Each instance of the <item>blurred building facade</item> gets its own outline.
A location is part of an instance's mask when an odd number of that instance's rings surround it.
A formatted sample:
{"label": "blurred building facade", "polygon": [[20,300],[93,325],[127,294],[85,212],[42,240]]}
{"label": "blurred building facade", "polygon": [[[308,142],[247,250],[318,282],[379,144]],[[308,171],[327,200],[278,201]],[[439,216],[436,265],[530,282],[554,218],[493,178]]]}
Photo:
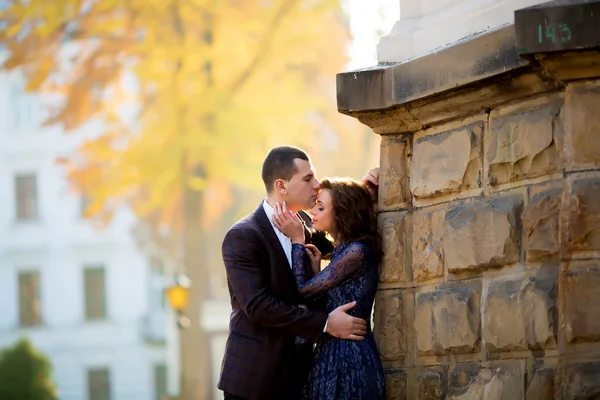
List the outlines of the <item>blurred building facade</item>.
{"label": "blurred building facade", "polygon": [[96,229],[82,216],[87,202],[85,196],[71,191],[63,168],[55,163],[58,157],[72,153],[80,142],[99,130],[99,124],[92,121],[76,134],[67,135],[59,126],[45,127],[40,126],[53,99],[25,93],[23,76],[16,72],[0,76],[0,230],[0,349],[11,345],[21,336],[29,337],[37,348],[49,356],[61,400],[79,400],[84,399],[139,400],[160,399],[167,390],[167,381],[175,382],[177,364],[175,327],[163,295],[164,282],[162,270],[150,264],[138,249],[132,234],[136,219],[129,211],[123,209],[105,229]]}

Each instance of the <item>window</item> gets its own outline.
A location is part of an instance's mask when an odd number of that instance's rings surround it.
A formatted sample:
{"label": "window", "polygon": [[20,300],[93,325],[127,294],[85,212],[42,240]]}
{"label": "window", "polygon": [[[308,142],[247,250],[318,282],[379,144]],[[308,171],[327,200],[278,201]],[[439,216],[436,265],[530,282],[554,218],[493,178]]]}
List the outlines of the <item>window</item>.
{"label": "window", "polygon": [[17,130],[29,128],[35,126],[36,120],[35,108],[36,106],[36,98],[34,94],[28,93],[25,90],[25,79],[20,74],[11,78],[10,91],[10,101],[12,110],[11,115],[11,128]]}
{"label": "window", "polygon": [[102,320],[106,318],[105,271],[103,267],[89,267],[84,270],[85,309],[85,316],[86,320]]}
{"label": "window", "polygon": [[163,261],[159,258],[154,256],[150,258],[149,264],[150,268],[149,275],[149,306],[151,311],[162,310],[167,309],[167,301],[165,293],[164,274],[165,269]]}
{"label": "window", "polygon": [[40,279],[40,275],[38,271],[29,271],[25,272],[19,272],[18,277],[19,305],[20,327],[26,327],[38,326],[42,324],[41,312]]}
{"label": "window", "polygon": [[160,400],[164,399],[167,394],[167,372],[166,365],[162,364],[154,365],[154,376],[155,396],[155,400]]}
{"label": "window", "polygon": [[18,174],[15,178],[15,190],[16,212],[17,220],[23,221],[28,220],[34,220],[38,218],[37,205],[37,191],[36,174]]}
{"label": "window", "polygon": [[87,376],[88,380],[88,400],[110,400],[110,381],[109,370],[106,368],[94,368],[88,370]]}

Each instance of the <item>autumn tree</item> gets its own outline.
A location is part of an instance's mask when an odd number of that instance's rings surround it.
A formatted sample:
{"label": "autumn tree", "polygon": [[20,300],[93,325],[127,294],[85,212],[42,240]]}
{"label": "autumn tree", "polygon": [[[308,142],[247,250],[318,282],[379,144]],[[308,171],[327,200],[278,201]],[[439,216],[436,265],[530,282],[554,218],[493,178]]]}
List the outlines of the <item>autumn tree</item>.
{"label": "autumn tree", "polygon": [[[336,110],[331,88],[335,73],[343,69],[348,36],[338,0],[10,0],[0,12],[0,43],[6,50],[5,70],[22,69],[28,80],[27,90],[56,94],[58,100],[46,124],[59,124],[72,133],[90,121],[102,121],[103,133],[83,143],[77,152],[63,161],[73,185],[92,201],[86,212],[95,219],[107,222],[124,203],[131,207],[142,222],[154,244],[178,264],[184,265],[194,284],[188,313],[192,326],[182,334],[184,374],[183,399],[206,399],[210,385],[205,339],[199,323],[201,302],[207,290],[201,221],[229,207],[231,185],[244,189],[261,187],[257,172],[268,147],[284,142],[314,148],[316,133]],[[209,192],[213,194],[210,201],[205,201]]]}

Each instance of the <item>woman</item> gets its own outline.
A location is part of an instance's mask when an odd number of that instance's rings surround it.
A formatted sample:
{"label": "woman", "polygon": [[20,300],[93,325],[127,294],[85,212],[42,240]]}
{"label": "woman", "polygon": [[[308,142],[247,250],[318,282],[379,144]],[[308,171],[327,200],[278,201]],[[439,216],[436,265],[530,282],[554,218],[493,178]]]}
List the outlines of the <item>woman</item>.
{"label": "woman", "polygon": [[[294,213],[283,211],[282,206],[277,203],[274,224],[291,239],[293,270],[301,297],[308,300],[321,295],[325,295],[326,311],[331,312],[338,306],[354,301],[358,302],[349,314],[369,321],[378,282],[378,265],[382,252],[376,217],[370,194],[364,186],[351,180],[323,180],[316,204],[311,211],[313,227],[318,231],[326,231],[333,237],[335,245],[329,265],[320,272],[321,254],[314,245],[306,244],[303,225]],[[377,400],[384,399],[384,377],[378,351],[369,325],[364,341],[341,340],[324,334],[316,346],[313,368],[303,394],[305,400]]]}

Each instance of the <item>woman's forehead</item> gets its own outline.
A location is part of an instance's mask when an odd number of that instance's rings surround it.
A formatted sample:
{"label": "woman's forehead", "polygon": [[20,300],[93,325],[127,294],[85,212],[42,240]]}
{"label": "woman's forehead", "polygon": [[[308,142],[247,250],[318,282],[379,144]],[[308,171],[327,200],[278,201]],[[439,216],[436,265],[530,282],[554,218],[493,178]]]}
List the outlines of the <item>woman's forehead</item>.
{"label": "woman's forehead", "polygon": [[326,204],[329,204],[331,201],[331,195],[329,190],[327,189],[321,189],[319,192],[318,196],[317,201],[320,201]]}

